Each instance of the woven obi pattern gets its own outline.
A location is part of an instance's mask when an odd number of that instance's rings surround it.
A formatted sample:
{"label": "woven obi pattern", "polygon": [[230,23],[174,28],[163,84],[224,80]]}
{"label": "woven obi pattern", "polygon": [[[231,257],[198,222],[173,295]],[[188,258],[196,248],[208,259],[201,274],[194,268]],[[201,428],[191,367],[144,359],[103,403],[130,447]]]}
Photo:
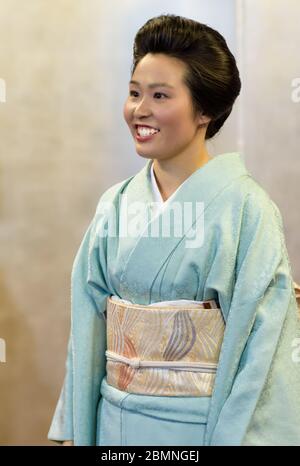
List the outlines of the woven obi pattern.
{"label": "woven obi pattern", "polygon": [[206,301],[191,307],[174,305],[170,306],[148,306],[132,304],[128,305],[108,298],[107,303],[107,349],[106,353],[107,361],[107,383],[120,390],[138,394],[165,396],[211,396],[213,388],[219,355],[224,335],[225,325],[221,311],[214,301]]}

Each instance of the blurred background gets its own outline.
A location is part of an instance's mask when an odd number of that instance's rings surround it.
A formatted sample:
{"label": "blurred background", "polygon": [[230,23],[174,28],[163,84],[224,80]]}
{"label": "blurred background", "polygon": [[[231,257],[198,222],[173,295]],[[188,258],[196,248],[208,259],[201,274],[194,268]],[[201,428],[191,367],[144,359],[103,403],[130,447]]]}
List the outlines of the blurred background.
{"label": "blurred background", "polygon": [[242,91],[229,118],[221,131],[207,146],[211,155],[239,151],[253,176],[271,196],[281,210],[294,280],[300,282],[300,153],[300,3],[296,0],[151,0],[51,0],[0,0],[0,328],[0,445],[50,445],[47,435],[64,376],[66,351],[70,322],[70,277],[73,260],[102,193],[110,186],[134,174],[146,163],[136,152],[133,140],[122,114],[128,92],[133,40],[138,29],[151,17],[166,13],[179,14],[207,24],[223,34],[238,63],[242,81]]}

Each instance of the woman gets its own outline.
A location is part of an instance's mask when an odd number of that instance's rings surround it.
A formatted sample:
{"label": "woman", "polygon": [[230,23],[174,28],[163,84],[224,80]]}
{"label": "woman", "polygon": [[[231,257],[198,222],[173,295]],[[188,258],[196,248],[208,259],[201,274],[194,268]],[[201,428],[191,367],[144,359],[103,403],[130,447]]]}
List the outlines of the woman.
{"label": "woman", "polygon": [[300,379],[296,345],[300,334],[299,318],[280,212],[275,204],[248,172],[239,154],[229,153],[211,157],[204,143],[218,132],[230,114],[241,85],[235,60],[222,36],[209,26],[171,14],[150,19],[138,32],[134,44],[134,60],[128,96],[124,108],[124,117],[134,138],[137,153],[149,161],[139,173],[113,186],[103,194],[75,259],[72,272],[72,320],[64,384],[48,436],[53,441],[81,445],[300,445]]}

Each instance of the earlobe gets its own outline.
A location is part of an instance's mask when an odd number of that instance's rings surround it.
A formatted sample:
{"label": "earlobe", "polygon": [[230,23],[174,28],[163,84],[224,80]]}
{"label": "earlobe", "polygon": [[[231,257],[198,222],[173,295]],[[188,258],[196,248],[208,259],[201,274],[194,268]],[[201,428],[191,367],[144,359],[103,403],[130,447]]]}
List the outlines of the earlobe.
{"label": "earlobe", "polygon": [[204,125],[208,124],[212,119],[212,118],[206,115],[202,114],[201,114],[199,118],[199,123],[201,126]]}

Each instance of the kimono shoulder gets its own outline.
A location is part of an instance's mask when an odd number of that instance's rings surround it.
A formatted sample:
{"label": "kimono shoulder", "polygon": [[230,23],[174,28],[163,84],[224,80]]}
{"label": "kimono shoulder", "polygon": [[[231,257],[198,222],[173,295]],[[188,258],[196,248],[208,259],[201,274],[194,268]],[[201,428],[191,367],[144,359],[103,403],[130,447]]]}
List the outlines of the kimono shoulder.
{"label": "kimono shoulder", "polygon": [[234,196],[240,203],[244,210],[244,214],[252,216],[252,221],[258,220],[258,218],[264,215],[270,215],[282,224],[282,219],[280,211],[276,203],[272,199],[267,191],[248,173],[248,176],[237,180],[237,183],[232,188],[232,193]]}
{"label": "kimono shoulder", "polygon": [[103,203],[107,202],[107,203],[111,202],[111,203],[115,201],[116,199],[123,191],[127,185],[131,180],[135,176],[131,176],[115,184],[110,187],[101,195],[96,208],[96,214],[100,211],[103,204]]}
{"label": "kimono shoulder", "polygon": [[[284,236],[284,230],[282,216],[278,207],[268,194],[253,178],[248,178],[248,184],[247,195],[245,200],[241,219],[240,234],[236,260],[236,266],[235,273],[238,280],[235,285],[235,292],[237,293],[242,283],[245,288],[244,295],[247,301],[260,299],[264,294],[268,286],[274,286],[276,280],[276,286],[290,289],[290,277],[285,275],[283,280],[280,265],[284,256],[290,276],[292,275]],[[253,277],[249,281],[249,275],[253,269]],[[282,284],[279,283],[282,277]]]}

